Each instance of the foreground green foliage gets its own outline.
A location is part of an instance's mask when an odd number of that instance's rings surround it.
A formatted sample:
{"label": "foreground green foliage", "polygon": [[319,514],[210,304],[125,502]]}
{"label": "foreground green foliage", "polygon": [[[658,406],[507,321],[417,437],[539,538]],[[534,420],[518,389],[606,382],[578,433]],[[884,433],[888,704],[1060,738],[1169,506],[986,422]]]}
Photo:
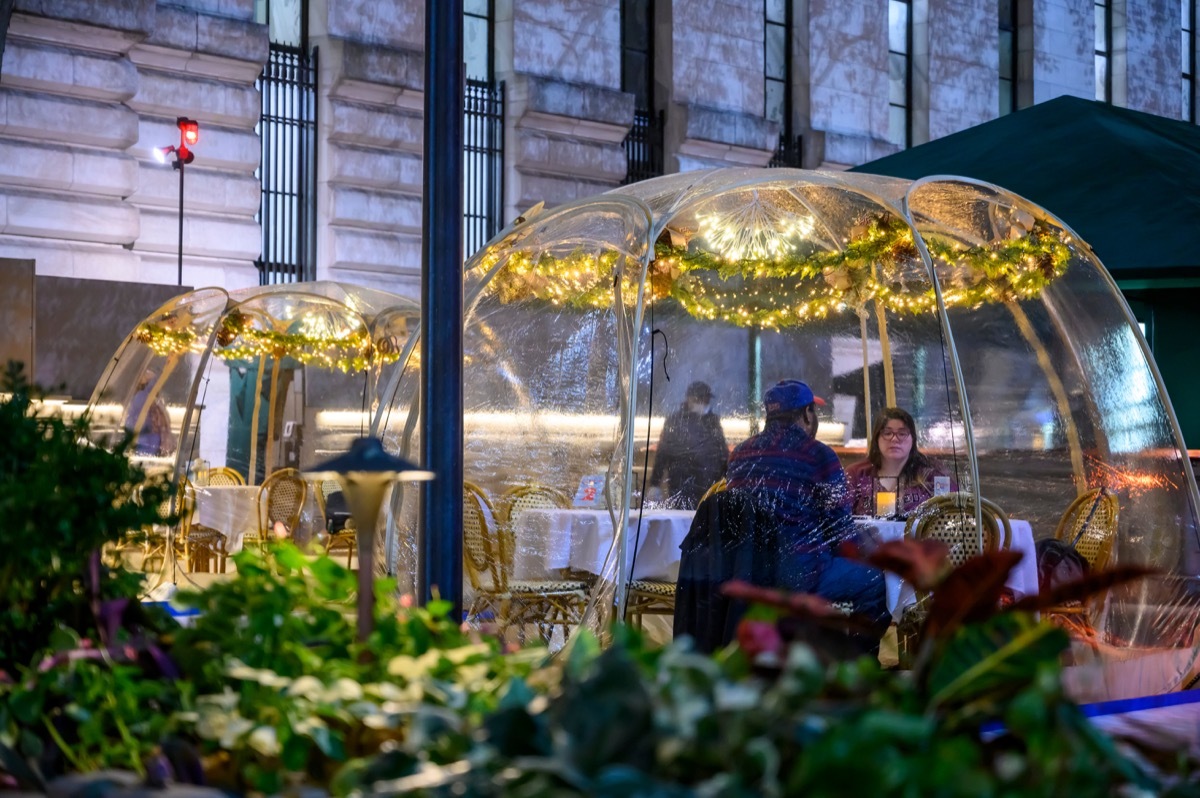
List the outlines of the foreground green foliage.
{"label": "foreground green foliage", "polygon": [[[126,458],[127,440],[112,452],[86,444],[89,422],[86,417],[69,423],[60,418],[33,416],[33,406],[38,394],[25,380],[19,366],[10,363],[0,388],[12,397],[0,404],[0,555],[0,583],[4,600],[0,604],[0,671],[12,671],[49,647],[57,627],[65,625],[94,640],[97,630],[92,601],[137,596],[141,578],[122,569],[96,566],[96,584],[88,584],[89,560],[104,546],[160,520],[155,507],[168,496],[168,487],[160,481],[147,482],[144,474]],[[141,503],[133,501],[134,489],[143,483]]]}
{"label": "foreground green foliage", "polygon": [[[655,649],[627,629],[616,629],[606,649],[586,632],[577,633],[567,654],[549,661],[541,650],[508,651],[495,638],[460,628],[445,601],[414,609],[383,579],[373,635],[358,642],[353,617],[354,574],[332,561],[281,545],[265,561],[249,551],[235,555],[238,577],[177,599],[200,612],[191,626],[169,628],[137,603],[138,579],[100,564],[98,550],[155,520],[130,497],[141,476],[123,457],[85,444],[86,425],[31,418],[28,392],[19,390],[0,409],[0,432],[16,442],[0,458],[0,536],[17,558],[3,563],[13,602],[0,614],[0,785],[39,788],[55,774],[116,768],[138,772],[152,785],[172,780],[211,784],[238,793],[276,794],[314,785],[340,795],[366,793],[444,796],[991,796],[1145,794],[1200,795],[1184,761],[1170,772],[1096,730],[1063,694],[1059,659],[1068,639],[1032,615],[1041,604],[1084,595],[1139,575],[1136,569],[1102,574],[997,614],[996,600],[1013,555],[989,555],[950,571],[943,551],[910,544],[886,544],[873,557],[933,596],[910,672],[884,672],[873,659],[838,661],[832,654],[850,621],[818,599],[732,584],[726,591],[761,606],[739,628],[739,642],[715,657],[694,653],[685,641]],[[166,495],[165,485],[144,488],[155,503]]]}

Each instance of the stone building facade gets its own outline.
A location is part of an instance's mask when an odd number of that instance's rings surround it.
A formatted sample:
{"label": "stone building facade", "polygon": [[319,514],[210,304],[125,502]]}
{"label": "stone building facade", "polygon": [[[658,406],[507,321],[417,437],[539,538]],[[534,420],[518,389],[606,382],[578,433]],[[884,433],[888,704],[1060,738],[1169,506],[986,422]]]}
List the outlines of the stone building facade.
{"label": "stone building facade", "polygon": [[[490,38],[490,80],[504,83],[502,224],[538,200],[553,204],[614,188],[627,178],[627,138],[638,109],[622,67],[631,13],[646,14],[652,114],[661,114],[661,168],[665,173],[716,166],[764,166],[776,155],[783,127],[800,142],[794,162],[805,167],[844,168],[996,118],[1006,90],[1017,108],[1065,94],[1094,98],[1099,89],[1114,103],[1168,117],[1191,116],[1182,47],[1196,47],[1175,0],[1003,0],[948,0],[484,0]],[[240,287],[260,282],[261,94],[259,80],[272,43],[263,0],[17,0],[0,74],[0,258],[34,259],[38,274],[155,283],[176,282],[178,175],[152,158],[154,149],[178,141],[174,120],[183,114],[202,124],[196,160],[187,170],[183,284]],[[293,0],[304,9],[306,47],[319,50],[316,102],[315,253],[305,268],[314,277],[372,285],[415,296],[418,288],[421,209],[424,15],[423,0]],[[768,118],[764,85],[766,12],[786,13],[786,123]],[[1010,13],[1012,81],[1002,79],[1003,13]],[[904,115],[905,142],[895,137],[896,113]],[[896,13],[908,20],[896,44]],[[896,83],[897,57],[904,61],[903,87]]]}

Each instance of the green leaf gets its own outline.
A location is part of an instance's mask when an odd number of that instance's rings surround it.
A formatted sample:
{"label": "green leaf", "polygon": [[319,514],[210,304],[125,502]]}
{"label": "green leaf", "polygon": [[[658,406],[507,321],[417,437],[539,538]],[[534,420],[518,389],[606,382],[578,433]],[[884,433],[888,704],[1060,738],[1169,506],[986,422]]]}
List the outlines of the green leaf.
{"label": "green leaf", "polygon": [[1007,613],[989,619],[983,623],[959,628],[931,666],[928,685],[931,706],[939,706],[952,701],[960,702],[976,699],[990,693],[1012,695],[1031,684],[1042,666],[1055,664],[1069,641],[1064,631],[1047,623],[1039,623],[1030,616],[1022,613]]}

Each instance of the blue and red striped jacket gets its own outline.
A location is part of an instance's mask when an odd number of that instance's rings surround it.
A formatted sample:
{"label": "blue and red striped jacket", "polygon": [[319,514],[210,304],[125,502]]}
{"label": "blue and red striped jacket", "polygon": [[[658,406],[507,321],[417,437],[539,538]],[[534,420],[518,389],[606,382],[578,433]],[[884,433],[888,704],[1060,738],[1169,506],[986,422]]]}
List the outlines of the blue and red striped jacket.
{"label": "blue and red striped jacket", "polygon": [[818,549],[835,545],[850,536],[853,531],[845,473],[836,455],[830,447],[816,440],[798,425],[768,420],[765,429],[737,446],[730,455],[726,477],[728,488],[745,490],[772,508],[781,522],[792,530],[798,543]]}

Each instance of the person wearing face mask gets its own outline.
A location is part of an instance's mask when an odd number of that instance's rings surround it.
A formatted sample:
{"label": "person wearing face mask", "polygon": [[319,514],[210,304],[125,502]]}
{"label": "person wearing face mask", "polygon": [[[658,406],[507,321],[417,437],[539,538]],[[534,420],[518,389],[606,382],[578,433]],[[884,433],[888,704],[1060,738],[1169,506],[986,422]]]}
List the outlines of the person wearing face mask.
{"label": "person wearing face mask", "polygon": [[878,515],[876,503],[878,492],[894,493],[896,498],[895,510],[898,515],[906,516],[922,503],[934,495],[935,478],[944,477],[949,490],[954,491],[958,488],[938,464],[919,450],[915,422],[911,415],[903,409],[893,407],[885,409],[875,421],[866,460],[853,465],[846,471],[853,513],[857,515]]}
{"label": "person wearing face mask", "polygon": [[779,531],[770,554],[776,564],[776,584],[762,585],[818,595],[831,602],[847,606],[851,612],[869,622],[871,631],[850,636],[863,653],[875,651],[890,621],[882,572],[839,554],[841,543],[858,538],[850,513],[845,473],[834,450],[815,438],[818,427],[817,407],[825,404],[803,381],[783,380],[765,392],[766,427],[736,447],[731,454],[727,470],[728,491],[743,492],[772,515]]}
{"label": "person wearing face mask", "polygon": [[712,392],[709,384],[696,380],[688,386],[684,403],[667,417],[655,451],[654,465],[650,476],[647,499],[653,502],[660,501],[665,496],[669,505],[683,509],[695,509],[701,496],[724,475],[728,449],[719,417],[712,409]]}

